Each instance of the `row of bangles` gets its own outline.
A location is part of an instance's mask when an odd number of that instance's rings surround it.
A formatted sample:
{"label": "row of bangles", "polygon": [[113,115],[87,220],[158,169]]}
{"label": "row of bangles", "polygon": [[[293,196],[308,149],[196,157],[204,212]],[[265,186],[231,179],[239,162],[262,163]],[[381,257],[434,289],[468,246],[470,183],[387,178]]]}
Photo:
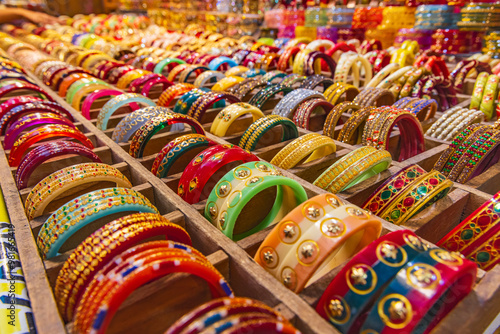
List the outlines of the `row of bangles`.
{"label": "row of bangles", "polygon": [[[199,121],[208,107],[222,98],[218,92],[207,92],[201,100],[195,99],[187,114],[172,113],[164,107],[150,107],[149,112],[160,111],[129,135],[133,137],[130,151],[133,156],[140,157],[148,140],[165,126],[177,123],[189,124],[195,134],[178,137],[165,147],[164,157],[170,158],[185,147],[176,144],[199,138],[186,144],[200,142],[208,148],[191,160],[184,172],[189,176],[179,182],[179,194],[188,201],[199,201],[203,192],[200,186],[207,182],[211,172],[231,162],[244,162],[224,175],[206,196],[205,216],[225,234],[237,240],[272,224],[276,224],[257,252],[255,260],[292,291],[299,292],[318,276],[354,256],[330,284],[317,305],[317,311],[343,332],[359,329],[368,331],[399,330],[410,331],[422,325],[428,331],[462,298],[472,289],[477,269],[475,264],[454,253],[428,246],[410,231],[404,230],[390,233],[380,238],[382,221],[367,211],[346,202],[332,194],[319,195],[308,200],[304,190],[295,180],[285,177],[274,165],[260,161],[255,155],[235,146],[219,145],[205,136]],[[109,237],[108,229],[121,230],[121,224],[127,225],[127,237],[134,237],[127,216],[108,224],[116,224],[95,232],[67,262],[60,273],[56,290],[67,318],[72,319],[80,331],[104,331],[130,285],[118,284],[112,277],[120,277],[123,281],[139,284],[172,272],[172,262],[179,262],[186,272],[197,272],[201,268],[209,272],[204,278],[211,283],[216,296],[232,295],[227,284],[203,256],[188,246],[190,242],[185,231],[170,223],[160,235],[171,235],[168,241],[142,244],[123,251],[120,239],[101,241],[104,245],[114,243],[120,251],[118,260],[111,260],[112,255],[104,254],[106,264],[97,267],[83,255],[85,250],[92,249],[95,239]],[[85,194],[55,211],[42,227],[37,241],[43,254],[48,257],[60,247],[59,243],[94,215],[97,198],[106,198],[103,209],[97,211],[96,215],[118,203],[142,206],[133,221],[149,222],[141,228],[152,228],[150,220],[162,219],[142,195],[133,192],[123,175],[109,171],[117,179],[107,179],[117,184],[112,197],[120,196],[116,202],[98,190],[96,196]],[[428,173],[412,165],[415,171],[404,175],[403,185],[395,180],[388,181],[389,199],[382,187],[379,198],[367,204],[371,212],[376,201],[382,217],[398,224],[445,195],[452,183],[436,170]],[[418,114],[393,107],[369,109],[362,138],[368,146],[355,150],[356,154],[383,160],[386,169],[391,160],[390,154],[375,149],[385,145],[373,135],[390,132],[397,119],[400,131],[418,123]],[[279,194],[270,214],[253,226],[238,226],[237,219],[245,204],[258,193],[272,186],[277,186]],[[248,304],[252,301],[230,300],[213,300],[181,320],[169,330],[173,333],[189,327],[199,330],[200,322],[205,326],[229,326],[225,323],[212,323],[208,311],[227,314],[226,308],[240,303]],[[294,333],[294,329],[280,316],[263,305],[257,305],[258,312],[269,315],[265,321],[245,321],[230,330],[266,330]],[[31,199],[50,196],[68,170],[39,182],[30,193]],[[133,102],[147,104],[143,96],[123,94],[109,101],[98,114],[111,116],[118,107],[114,105],[131,97],[143,99]],[[374,89],[355,96],[360,105],[367,106],[381,98],[376,94],[392,96],[386,92]],[[257,106],[234,101],[218,120],[233,119],[232,109],[251,109],[259,117]],[[451,303],[439,303],[440,315],[429,320],[425,315],[436,308],[435,303],[446,298],[448,292],[457,298]],[[276,160],[285,166],[296,159],[293,148],[287,148]],[[70,274],[78,267],[82,263],[90,272],[82,270],[80,280]],[[329,140],[328,136],[312,135],[293,146],[300,146],[315,138]],[[279,115],[281,110],[288,113],[288,107],[276,105],[276,115],[295,125],[291,120]],[[304,97],[293,94],[284,102],[293,105]],[[72,176],[63,181],[66,188],[79,185]],[[409,150],[418,150],[423,142],[415,140]],[[106,128],[106,116],[97,118],[100,127]],[[135,261],[141,261],[142,271],[129,275],[136,270]],[[332,150],[331,140],[323,148]],[[159,254],[151,259],[153,247]],[[396,278],[402,275],[407,279],[402,281]],[[239,309],[246,320],[245,309]],[[84,218],[76,208],[84,211]],[[371,159],[360,159],[366,164]],[[34,204],[27,202],[26,209]]]}

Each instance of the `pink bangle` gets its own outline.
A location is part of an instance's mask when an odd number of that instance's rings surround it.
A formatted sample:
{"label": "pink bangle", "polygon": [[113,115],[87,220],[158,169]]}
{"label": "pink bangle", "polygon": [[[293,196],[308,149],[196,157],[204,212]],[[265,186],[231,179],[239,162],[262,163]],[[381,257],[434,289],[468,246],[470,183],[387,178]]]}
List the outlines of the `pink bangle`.
{"label": "pink bangle", "polygon": [[0,118],[2,117],[12,109],[18,106],[23,105],[29,102],[44,101],[41,98],[32,96],[16,96],[18,97],[14,97],[10,98],[6,101],[1,104],[0,105]]}
{"label": "pink bangle", "polygon": [[3,145],[6,150],[11,148],[13,144],[23,132],[35,126],[50,124],[59,124],[66,125],[70,127],[75,128],[72,122],[66,118],[54,113],[48,112],[44,112],[40,113],[36,113],[25,115],[20,118],[15,122],[10,125],[7,129]]}
{"label": "pink bangle", "polygon": [[154,78],[146,82],[143,86],[141,92],[141,94],[147,97],[149,97],[150,89],[154,86],[160,84],[162,85],[162,91],[166,90],[169,87],[173,85],[172,81],[171,83],[167,78],[163,77]]}
{"label": "pink bangle", "polygon": [[2,98],[6,95],[12,92],[20,90],[24,91],[25,90],[36,92],[36,93],[44,95],[46,99],[53,102],[54,101],[52,97],[44,90],[39,87],[29,83],[21,82],[14,82],[16,83],[9,84],[5,86],[0,88],[0,98]]}
{"label": "pink bangle", "polygon": [[80,155],[89,158],[91,161],[101,163],[101,160],[92,150],[81,144],[74,142],[62,140],[49,142],[36,147],[27,154],[22,160],[16,172],[15,178],[17,186],[19,190],[27,187],[29,179],[38,166],[49,160],[59,156],[72,155]]}
{"label": "pink bangle", "polygon": [[[123,92],[115,89],[101,89],[103,90],[98,90],[88,95],[85,99],[82,104],[81,111],[82,115],[87,119],[90,120],[90,110],[92,105],[95,101],[96,100],[102,97],[109,96],[109,97],[113,96],[117,96],[123,94]],[[132,108],[138,109],[139,106],[137,104],[133,103],[132,105],[131,103]]]}
{"label": "pink bangle", "polygon": [[161,74],[151,73],[134,80],[129,84],[129,88],[131,92],[138,93],[141,89],[144,84],[148,81],[158,77],[163,77]]}

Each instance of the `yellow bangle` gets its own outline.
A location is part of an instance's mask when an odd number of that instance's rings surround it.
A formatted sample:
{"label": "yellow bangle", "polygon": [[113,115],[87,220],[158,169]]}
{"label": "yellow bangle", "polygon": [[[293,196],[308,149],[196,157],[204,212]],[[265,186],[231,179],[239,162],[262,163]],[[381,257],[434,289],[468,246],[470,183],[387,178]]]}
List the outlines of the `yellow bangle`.
{"label": "yellow bangle", "polygon": [[120,89],[127,89],[131,82],[147,74],[151,73],[151,72],[143,70],[138,69],[134,70],[133,70],[126,73],[120,78],[116,84],[116,87]]}
{"label": "yellow bangle", "polygon": [[82,67],[85,69],[90,71],[92,69],[93,65],[97,64],[99,61],[106,60],[111,60],[111,59],[108,55],[104,54],[97,54],[89,56],[87,59],[86,58],[83,62],[81,66]]}
{"label": "yellow bangle", "polygon": [[293,168],[305,159],[304,163],[305,163],[319,159],[329,155],[336,151],[336,146],[334,141],[332,138],[315,133],[309,133],[294,140],[277,153],[273,159],[270,162],[280,168],[285,169]]}
{"label": "yellow bangle", "polygon": [[72,107],[77,110],[80,111],[82,100],[89,94],[95,91],[102,89],[108,89],[111,87],[101,84],[91,84],[93,85],[89,85],[85,86],[74,94],[72,101]]}
{"label": "yellow bangle", "polygon": [[388,168],[392,161],[391,154],[385,150],[378,150],[372,147],[364,146],[349,153],[336,162],[316,179],[313,184],[321,188],[329,191],[335,194],[351,187],[371,177],[380,173]]}
{"label": "yellow bangle", "polygon": [[[338,82],[330,86],[323,94],[328,102],[335,106],[336,105],[341,102],[353,101],[354,99],[360,92],[358,88],[352,85],[344,83]],[[344,100],[339,100],[344,94],[345,92],[346,96]]]}
{"label": "yellow bangle", "polygon": [[251,114],[253,118],[252,123],[258,119],[265,116],[264,115],[261,110],[247,103],[238,103],[232,104],[222,110],[217,116],[214,120],[211,126],[210,132],[215,135],[221,137],[225,136],[229,128],[233,122],[241,116],[247,114]]}
{"label": "yellow bangle", "polygon": [[307,55],[313,51],[308,49],[304,49],[300,51],[299,51],[296,56],[293,63],[293,73],[299,74],[300,75],[304,75],[305,71],[305,62]]}
{"label": "yellow bangle", "polygon": [[81,66],[81,64],[84,58],[91,55],[94,55],[103,54],[98,51],[92,50],[88,51],[80,52],[76,58],[75,63],[74,65],[79,66]]}
{"label": "yellow bangle", "polygon": [[250,70],[248,67],[242,66],[235,66],[226,71],[225,74],[226,77],[233,76],[238,76],[243,73]]}
{"label": "yellow bangle", "polygon": [[246,79],[241,77],[235,76],[230,76],[225,78],[224,78],[219,81],[212,87],[212,91],[225,91],[228,89],[245,80]]}

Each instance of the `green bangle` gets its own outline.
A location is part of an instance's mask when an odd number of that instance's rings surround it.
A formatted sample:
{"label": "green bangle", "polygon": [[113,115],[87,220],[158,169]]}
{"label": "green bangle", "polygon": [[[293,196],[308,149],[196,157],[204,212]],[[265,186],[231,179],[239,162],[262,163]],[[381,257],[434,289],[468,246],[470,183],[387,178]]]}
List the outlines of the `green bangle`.
{"label": "green bangle", "polygon": [[68,90],[66,96],[66,102],[71,105],[72,105],[73,99],[76,93],[86,86],[97,84],[108,86],[110,86],[110,85],[102,80],[98,79],[88,79],[84,78],[84,79],[79,80],[72,84],[70,88]]}
{"label": "green bangle", "polygon": [[262,110],[262,108],[269,99],[282,91],[284,96],[294,90],[293,88],[278,84],[275,85],[270,85],[266,86],[260,90],[250,99],[248,103]]}
{"label": "green bangle", "polygon": [[471,103],[469,109],[478,109],[480,106],[483,94],[484,89],[486,84],[487,83],[489,74],[486,72],[481,72],[477,77],[474,87],[471,99]]}
{"label": "green bangle", "polygon": [[[245,163],[235,168],[221,178],[208,197],[205,209],[205,216],[212,224],[216,226],[227,236],[236,241],[242,239],[278,222],[295,207],[307,200],[307,194],[301,185],[296,181],[283,176],[274,166],[266,162],[261,161]],[[252,227],[236,225],[238,218],[243,208],[256,196],[264,190],[273,186],[277,186],[276,197],[273,206],[269,213],[263,220],[258,220]]]}
{"label": "green bangle", "polygon": [[259,119],[250,125],[243,135],[239,143],[240,147],[249,152],[254,150],[258,141],[262,138],[264,134],[272,128],[278,125],[282,125],[283,131],[282,142],[290,140],[298,137],[298,130],[296,125],[289,119],[281,116],[275,115],[268,115]]}
{"label": "green bangle", "polygon": [[158,74],[162,74],[164,67],[172,63],[183,64],[185,64],[185,61],[175,58],[166,58],[158,62],[153,71],[154,73]]}
{"label": "green bangle", "polygon": [[497,95],[499,80],[500,79],[497,75],[493,74],[488,76],[487,82],[485,86],[481,101],[480,107],[480,111],[484,113],[487,122],[492,118],[494,109],[495,101]]}

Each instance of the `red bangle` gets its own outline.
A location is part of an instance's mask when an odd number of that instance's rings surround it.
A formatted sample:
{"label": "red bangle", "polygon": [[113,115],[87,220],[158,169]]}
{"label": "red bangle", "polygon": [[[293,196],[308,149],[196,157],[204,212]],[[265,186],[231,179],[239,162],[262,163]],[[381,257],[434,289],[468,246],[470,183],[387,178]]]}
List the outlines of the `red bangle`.
{"label": "red bangle", "polygon": [[39,87],[29,83],[25,82],[16,82],[0,87],[0,98],[4,97],[8,94],[17,91],[31,91],[42,95],[46,98],[45,99],[53,102],[54,101],[52,97],[44,90]]}
{"label": "red bangle", "polygon": [[18,106],[23,105],[30,102],[43,101],[45,101],[44,100],[38,97],[30,96],[18,96],[10,98],[9,99],[0,104],[0,118],[4,116],[6,114],[12,109]]}
{"label": "red bangle", "polygon": [[119,67],[126,66],[122,63],[118,62],[108,62],[110,63],[106,63],[99,71],[98,76],[102,79],[107,81],[110,74],[110,72],[114,69]]}
{"label": "red bangle", "polygon": [[136,69],[132,66],[128,65],[121,65],[123,66],[116,67],[112,69],[109,73],[107,80],[108,82],[112,84],[116,84],[120,78],[129,72],[134,70]]}
{"label": "red bangle", "polygon": [[383,49],[382,44],[380,40],[373,39],[369,40],[364,40],[360,47],[361,51],[361,54],[365,54],[371,51],[377,50],[381,50]]}
{"label": "red bangle", "polygon": [[169,87],[173,85],[173,83],[166,78],[164,77],[159,77],[150,80],[145,83],[142,88],[141,93],[143,95],[147,97],[149,97],[150,91],[151,88],[156,85],[161,84],[162,86],[162,91],[164,91]]}
{"label": "red bangle", "polygon": [[442,58],[435,56],[431,56],[426,62],[424,65],[425,69],[430,72],[437,76],[441,76],[447,79],[450,75],[449,71],[446,65],[446,64]]}
{"label": "red bangle", "polygon": [[[209,148],[203,151],[194,158],[185,169],[179,181],[178,195],[189,204],[194,204],[208,197],[213,187],[223,175],[219,175],[219,178],[212,180],[211,179],[216,173],[219,170],[228,164],[237,161],[244,163],[259,160],[256,156],[236,146],[218,145]],[[207,185],[210,180],[211,182]]]}
{"label": "red bangle", "polygon": [[155,78],[159,77],[163,77],[163,75],[158,74],[154,73],[150,73],[138,78],[133,80],[129,85],[129,90],[134,93],[139,93],[139,92],[144,84],[148,81]]}
{"label": "red bangle", "polygon": [[12,167],[17,167],[28,149],[34,144],[49,138],[64,137],[68,137],[77,140],[88,148],[93,149],[94,147],[91,141],[80,131],[64,125],[45,125],[32,130],[24,134],[14,143],[9,156],[9,165]]}
{"label": "red bangle", "polygon": [[[15,177],[18,189],[22,189],[28,187],[28,182],[31,175],[36,169],[39,166],[45,162],[59,156],[72,155],[77,155],[86,157],[93,162],[101,163],[101,159],[90,149],[83,145],[74,142],[62,140],[55,140],[57,141],[48,142],[36,147],[27,154],[22,160],[17,169]],[[34,184],[38,183],[38,179]]]}
{"label": "red bangle", "polygon": [[[117,96],[123,94],[123,92],[115,89],[101,89],[93,92],[86,96],[82,104],[81,110],[80,110],[82,114],[85,118],[89,120],[91,119],[90,114],[90,110],[93,103],[98,99],[102,97],[112,97]],[[130,104],[131,108],[135,110],[140,108],[135,102]]]}
{"label": "red bangle", "polygon": [[293,62],[293,60],[297,53],[301,50],[299,47],[295,46],[293,47],[287,48],[281,55],[278,61],[277,69],[286,72]]}
{"label": "red bangle", "polygon": [[390,54],[386,51],[385,50],[381,50],[377,55],[374,62],[373,66],[373,70],[375,74],[382,70],[382,69],[390,63],[391,58]]}
{"label": "red bangle", "polygon": [[309,131],[309,125],[310,119],[312,112],[321,108],[327,116],[331,112],[334,106],[329,102],[323,99],[316,98],[304,102],[300,104],[298,108],[293,117],[293,121],[297,127],[301,127]]}
{"label": "red bangle", "polygon": [[325,53],[317,51],[314,51],[307,55],[305,70],[305,74],[309,76],[315,75],[314,64],[318,59],[322,60],[326,63],[327,67],[331,74],[331,78],[334,78],[336,67],[336,62],[331,58],[333,57],[329,56]]}

